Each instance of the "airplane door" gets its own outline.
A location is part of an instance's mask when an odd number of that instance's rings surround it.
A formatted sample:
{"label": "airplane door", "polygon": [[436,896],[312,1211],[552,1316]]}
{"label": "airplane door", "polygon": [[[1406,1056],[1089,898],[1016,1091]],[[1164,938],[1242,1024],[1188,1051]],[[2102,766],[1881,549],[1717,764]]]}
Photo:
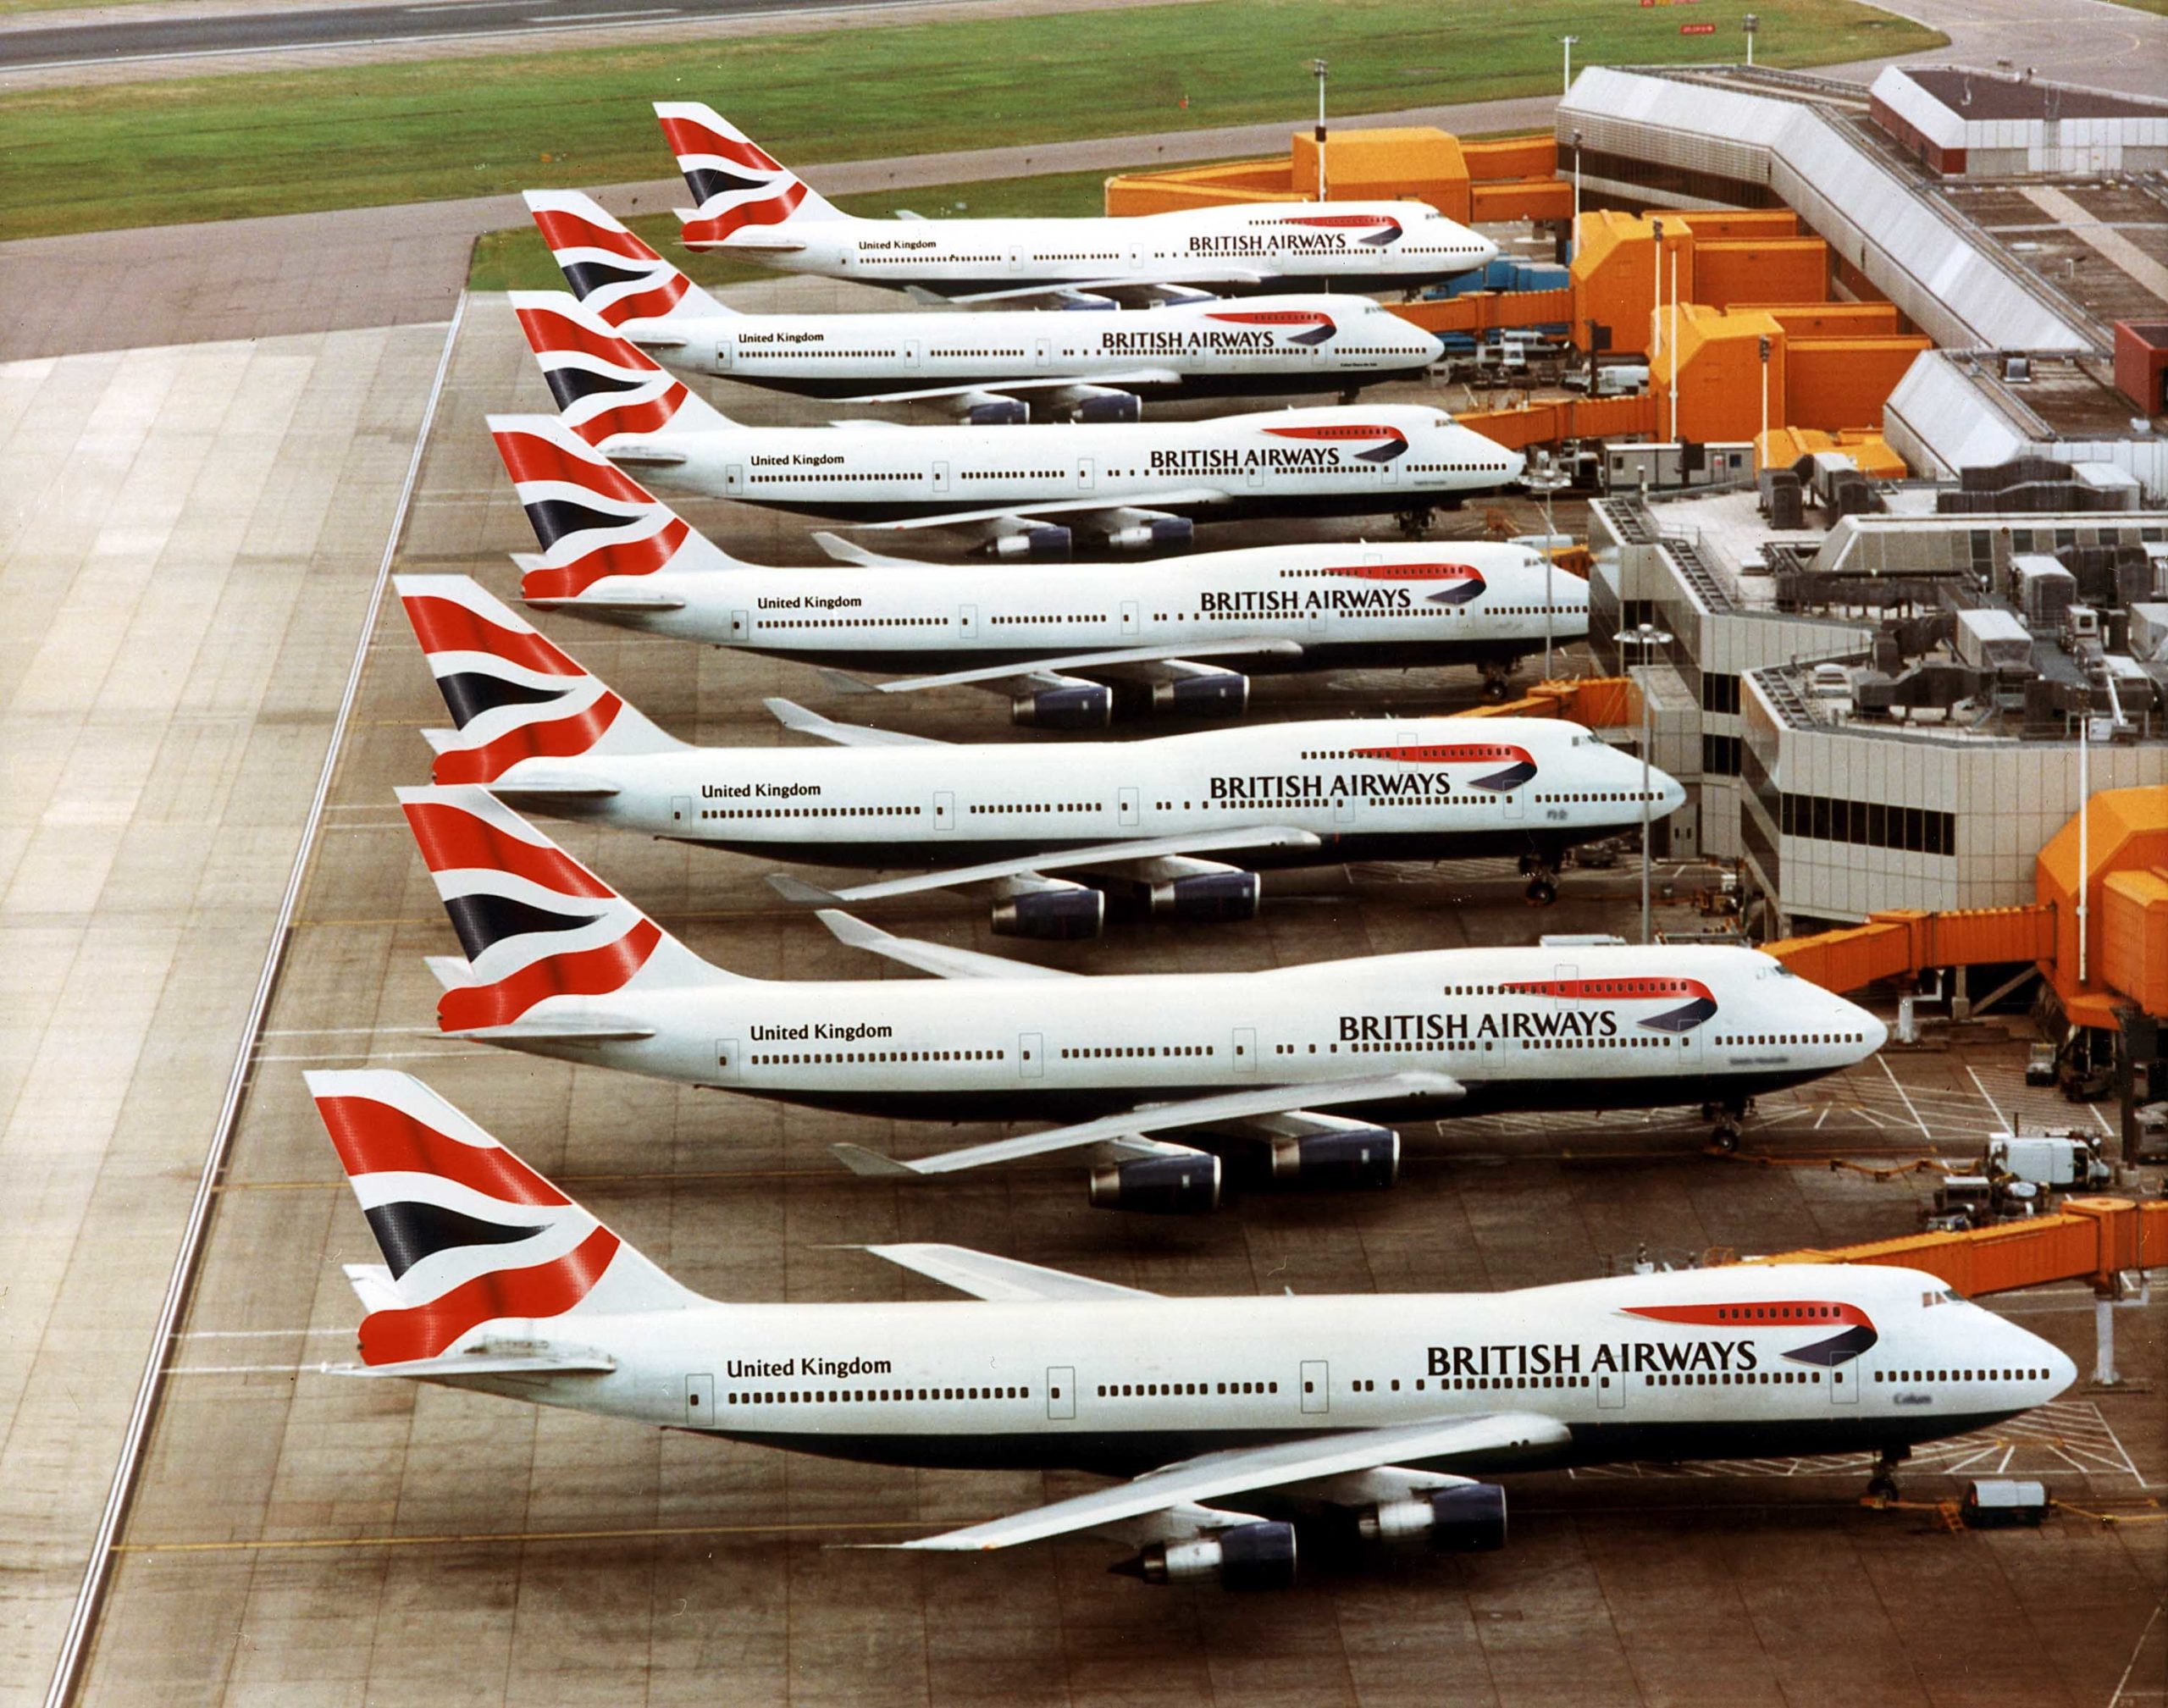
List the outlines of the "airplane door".
{"label": "airplane door", "polygon": [[724,1082],[735,1081],[738,1076],[741,1059],[739,1042],[734,1039],[722,1039],[716,1042],[715,1047],[716,1070],[718,1080]]}
{"label": "airplane door", "polygon": [[1524,818],[1524,799],[1518,788],[1502,793],[1502,799],[1504,818],[1509,821],[1521,821]]}
{"label": "airplane door", "polygon": [[1125,259],[1129,271],[1135,272],[1140,269],[1142,263],[1141,252],[1137,247],[1132,245],[1126,248]]}
{"label": "airplane door", "polygon": [[920,346],[915,340],[906,340],[903,341],[899,352],[903,367],[906,371],[915,372],[920,369]]}
{"label": "airplane door", "polygon": [[954,832],[956,822],[953,792],[941,791],[934,793],[933,799],[934,828],[937,832]]}
{"label": "airplane door", "polygon": [[1051,356],[1050,340],[1041,338],[1035,342],[1034,365],[1038,369],[1048,369],[1051,364]]}
{"label": "airplane door", "polygon": [[1342,796],[1335,799],[1335,821],[1336,825],[1352,824],[1356,816],[1356,804],[1353,796]]}
{"label": "airplane door", "polygon": [[1856,1361],[1848,1365],[1834,1365],[1828,1369],[1831,1385],[1830,1396],[1833,1406],[1850,1406],[1857,1404],[1859,1396],[1859,1384],[1861,1378],[1859,1364]]}
{"label": "airplane door", "polygon": [[976,638],[976,606],[971,604],[960,605],[958,620],[960,634],[967,638]]}
{"label": "airplane door", "polygon": [[1079,458],[1077,463],[1077,489],[1081,492],[1090,492],[1095,489],[1096,475],[1094,459]]}
{"label": "airplane door", "polygon": [[1301,1388],[1301,1409],[1304,1413],[1325,1414],[1330,1411],[1330,1390],[1329,1365],[1326,1361],[1303,1361],[1300,1366]]}
{"label": "airplane door", "polygon": [[949,489],[949,464],[945,461],[935,461],[932,466],[932,490],[937,494],[946,494]]}
{"label": "airplane door", "polygon": [[1026,1079],[1037,1079],[1043,1076],[1043,1033],[1021,1033],[1019,1037],[1020,1076]]}
{"label": "airplane door", "polygon": [[1266,473],[1262,462],[1251,466],[1248,471],[1247,484],[1253,489],[1263,489],[1266,484]]}
{"label": "airplane door", "polygon": [[1074,1367],[1048,1367],[1047,1372],[1048,1418],[1057,1420],[1071,1420],[1076,1417],[1076,1391]]}
{"label": "airplane door", "polygon": [[1624,1374],[1618,1372],[1599,1372],[1595,1377],[1597,1390],[1598,1410],[1622,1410],[1625,1406]]}
{"label": "airplane door", "polygon": [[691,797],[678,796],[672,799],[672,816],[673,823],[684,824],[693,821],[694,815]]}
{"label": "airplane door", "polygon": [[734,640],[744,640],[749,637],[749,613],[743,610],[732,610],[729,618],[729,638]]}
{"label": "airplane door", "polygon": [[1021,273],[1025,266],[1025,254],[1020,246],[1012,246],[1008,252],[1008,268],[1012,274]]}
{"label": "airplane door", "polygon": [[1141,823],[1140,790],[1135,787],[1120,787],[1118,791],[1119,823],[1124,826],[1136,826]]}
{"label": "airplane door", "polygon": [[741,494],[744,487],[744,467],[742,464],[727,464],[725,470],[724,485],[726,495],[736,495]]}
{"label": "airplane door", "polygon": [[712,1374],[688,1374],[685,1382],[685,1423],[689,1427],[700,1428],[711,1426],[713,1422],[715,1382]]}
{"label": "airplane door", "polygon": [[734,337],[727,334],[717,340],[714,353],[715,367],[718,372],[727,372],[731,368],[734,350]]}
{"label": "airplane door", "polygon": [[1253,1027],[1235,1027],[1232,1033],[1233,1070],[1240,1074],[1255,1072],[1257,1057],[1256,1030]]}
{"label": "airplane door", "polygon": [[1120,604],[1120,632],[1124,637],[1135,637],[1139,632],[1140,612],[1138,600],[1123,600]]}
{"label": "airplane door", "polygon": [[1322,632],[1327,627],[1328,613],[1322,605],[1311,606],[1307,614],[1307,627],[1310,633]]}

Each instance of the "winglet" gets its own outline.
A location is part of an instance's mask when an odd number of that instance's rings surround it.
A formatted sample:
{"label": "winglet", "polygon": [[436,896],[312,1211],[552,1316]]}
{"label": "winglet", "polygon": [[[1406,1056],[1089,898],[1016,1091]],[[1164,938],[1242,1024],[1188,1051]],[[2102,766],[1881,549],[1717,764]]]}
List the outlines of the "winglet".
{"label": "winglet", "polygon": [[786,698],[769,697],[763,699],[763,705],[784,727],[802,732],[816,733],[831,721]]}
{"label": "winglet", "polygon": [[832,1152],[854,1174],[863,1177],[893,1179],[921,1179],[921,1172],[910,1164],[852,1143],[838,1141],[830,1147]]}
{"label": "winglet", "polygon": [[770,873],[766,881],[783,898],[795,904],[830,908],[842,898],[832,892],[788,874]]}

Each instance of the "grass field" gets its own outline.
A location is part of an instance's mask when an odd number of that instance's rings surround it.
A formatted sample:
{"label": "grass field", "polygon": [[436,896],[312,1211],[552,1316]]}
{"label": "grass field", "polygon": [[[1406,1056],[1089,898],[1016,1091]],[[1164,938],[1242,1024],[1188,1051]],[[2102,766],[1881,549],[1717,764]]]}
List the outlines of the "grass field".
{"label": "grass field", "polygon": [[[785,161],[838,160],[1269,120],[1302,123],[1313,99],[1307,57],[1329,58],[1332,108],[1352,113],[1555,90],[1562,32],[1579,35],[1576,64],[1722,60],[1739,57],[1744,0],[1643,8],[1623,0],[1524,0],[1507,8],[1439,6],[1431,0],[1214,0],[1206,4],[934,23],[762,38],[157,81],[0,97],[0,238],[462,196],[550,183],[596,184],[663,177],[671,168],[647,103],[672,97],[709,101]],[[1779,66],[1832,62],[1924,49],[1943,37],[1849,0],[1750,0],[1762,21],[1757,57]],[[1713,36],[1679,36],[1680,18],[1718,26]]]}
{"label": "grass field", "polygon": [[[1055,217],[1095,215],[1103,212],[1103,170],[838,196],[835,203],[850,213],[885,218],[903,207],[932,218],[956,215],[987,218],[1026,215]],[[469,289],[483,290],[561,290],[566,288],[562,274],[532,224],[483,234],[477,241],[468,280]],[[700,284],[719,287],[778,276],[771,268],[730,256],[685,252],[678,245],[678,222],[672,213],[631,218],[626,224]]]}

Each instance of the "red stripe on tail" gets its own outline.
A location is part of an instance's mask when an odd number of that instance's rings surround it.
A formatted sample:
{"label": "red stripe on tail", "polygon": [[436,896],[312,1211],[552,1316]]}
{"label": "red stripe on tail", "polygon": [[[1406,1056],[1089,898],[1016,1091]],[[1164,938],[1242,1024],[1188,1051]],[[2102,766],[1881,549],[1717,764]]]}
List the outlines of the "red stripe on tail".
{"label": "red stripe on tail", "polygon": [[805,199],[806,187],[795,181],[780,196],[743,202],[718,214],[687,222],[681,230],[681,239],[689,243],[716,241],[749,224],[771,224],[782,223]]}
{"label": "red stripe on tail", "polygon": [[753,169],[782,172],[786,169],[752,141],[725,137],[696,120],[680,117],[665,117],[660,119],[668,145],[674,157],[712,155]]}
{"label": "red stripe on tail", "polygon": [[318,1108],[349,1176],[394,1172],[419,1173],[445,1179],[501,1202],[529,1206],[563,1206],[571,1202],[510,1152],[496,1146],[478,1147],[445,1135],[402,1110],[369,1097],[336,1097],[318,1098]]}
{"label": "red stripe on tail", "polygon": [[629,321],[661,318],[685,296],[689,285],[683,277],[673,274],[661,279],[652,287],[628,296],[613,299],[606,307],[602,307],[592,297],[586,306],[611,326],[619,326]]}
{"label": "red stripe on tail", "polygon": [[660,929],[643,918],[622,938],[595,948],[548,956],[494,984],[447,991],[438,1003],[440,1029],[455,1031],[510,1024],[542,1000],[555,995],[598,996],[620,989],[639,970],[661,941]]}
{"label": "red stripe on tail", "polygon": [[435,1357],[477,1325],[498,1318],[547,1318],[565,1313],[584,1299],[606,1273],[622,1242],[608,1229],[598,1226],[572,1252],[546,1263],[484,1274],[459,1285],[423,1306],[375,1312],[364,1318],[357,1335],[363,1362],[371,1366]]}
{"label": "red stripe on tail", "polygon": [[544,209],[533,211],[533,218],[545,242],[553,251],[572,248],[595,248],[638,260],[654,262],[661,260],[659,254],[629,230],[600,226],[580,214],[566,210]]}
{"label": "red stripe on tail", "polygon": [[410,595],[403,600],[408,617],[425,654],[478,651],[545,674],[578,678],[587,675],[582,667],[538,633],[514,631],[495,623],[459,602],[435,596]]}
{"label": "red stripe on tail", "polygon": [[1804,1325],[1838,1324],[1872,1326],[1866,1311],[1849,1303],[1832,1301],[1784,1300],[1751,1302],[1733,1305],[1622,1307],[1625,1313],[1663,1322],[1700,1326],[1748,1323]]}
{"label": "red stripe on tail", "polygon": [[663,371],[638,347],[614,335],[594,331],[558,310],[523,307],[517,314],[532,349],[538,354],[574,353],[587,355],[607,365],[643,373],[659,373]]}
{"label": "red stripe on tail", "polygon": [[491,782],[522,760],[531,757],[570,757],[588,752],[607,732],[622,704],[614,694],[606,692],[580,712],[554,719],[538,719],[518,726],[478,748],[445,750],[434,758],[431,781],[440,785]]}
{"label": "red stripe on tail", "polygon": [[655,500],[612,464],[577,456],[550,439],[524,431],[498,431],[494,436],[508,473],[516,484],[558,482],[578,485],[605,497],[635,504],[653,505]]}
{"label": "red stripe on tail", "polygon": [[468,870],[496,871],[522,877],[561,895],[589,898],[611,898],[614,893],[557,848],[539,845],[507,833],[462,809],[437,803],[405,803],[404,810],[425,861],[433,872]]}
{"label": "red stripe on tail", "polygon": [[689,533],[689,527],[674,517],[655,535],[606,544],[564,566],[531,570],[523,577],[522,597],[530,600],[574,598],[599,580],[615,576],[638,576],[653,573],[670,561]]}
{"label": "red stripe on tail", "polygon": [[582,423],[564,423],[570,430],[589,445],[597,445],[620,434],[649,432],[667,425],[689,394],[683,384],[673,382],[669,390],[655,399],[644,403],[621,405],[606,409]]}

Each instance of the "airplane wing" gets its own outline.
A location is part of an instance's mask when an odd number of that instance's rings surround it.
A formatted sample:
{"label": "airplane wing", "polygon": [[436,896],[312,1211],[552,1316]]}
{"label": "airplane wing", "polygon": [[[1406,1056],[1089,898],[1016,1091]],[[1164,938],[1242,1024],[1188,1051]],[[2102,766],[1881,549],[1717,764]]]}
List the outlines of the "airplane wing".
{"label": "airplane wing", "polygon": [[841,911],[824,908],[816,915],[839,941],[944,978],[1002,979],[1067,978],[1083,976],[1061,970],[913,939],[897,937]]}
{"label": "airplane wing", "polygon": [[780,893],[794,903],[827,907],[840,902],[860,902],[1068,868],[1262,848],[1317,848],[1322,844],[1315,832],[1286,826],[1264,826],[1136,841],[1111,843],[900,877],[831,892],[787,874],[771,874],[768,882]]}
{"label": "airplane wing", "polygon": [[[1563,1423],[1539,1414],[1507,1412],[1434,1422],[1345,1431],[1213,1453],[1158,1469],[1133,1479],[1044,1506],[910,1542],[856,1545],[915,1550],[985,1551],[1082,1531],[1105,1529],[1152,1514],[1232,1495],[1285,1489],[1405,1463],[1432,1465],[1567,1443],[1571,1433]],[[1245,1522],[1250,1515],[1231,1514],[1231,1522]]]}
{"label": "airplane wing", "polygon": [[909,1243],[866,1246],[860,1248],[978,1298],[1000,1302],[1018,1302],[1156,1297],[1159,1295],[948,1244]]}
{"label": "airplane wing", "polygon": [[932,738],[836,722],[783,698],[765,699],[763,705],[786,728],[849,747],[898,747],[949,744]]}
{"label": "airplane wing", "polygon": [[1017,391],[1081,387],[1111,390],[1130,387],[1180,384],[1182,376],[1171,369],[1147,368],[1103,374],[1080,375],[1073,373],[948,385],[899,391],[854,395],[833,400],[838,401],[873,403],[922,401],[975,394],[998,395]]}
{"label": "airplane wing", "polygon": [[832,532],[815,530],[810,537],[829,558],[866,567],[921,568],[928,567],[926,561],[875,553]]}
{"label": "airplane wing", "polygon": [[1123,511],[1148,514],[1164,514],[1178,506],[1215,506],[1227,501],[1227,495],[1218,489],[1200,487],[1130,498],[1119,495],[1104,495],[939,513],[873,523],[853,524],[859,531],[895,532],[955,527],[1041,516],[1075,515]]}
{"label": "airplane wing", "polygon": [[1098,279],[1064,281],[1056,285],[1038,285],[954,296],[945,300],[957,305],[1015,301],[1034,297],[1071,298],[1162,291],[1194,293],[1171,300],[1189,300],[1212,294],[1199,288],[1205,285],[1258,285],[1265,276],[1253,269],[1215,266],[1209,268],[1112,275]]}
{"label": "airplane wing", "polygon": [[1448,1075],[1413,1069],[1391,1075],[1297,1086],[1269,1086],[1143,1107],[1087,1121],[954,1150],[911,1163],[846,1143],[830,1147],[854,1173],[877,1177],[927,1176],[1002,1164],[1134,1136],[1349,1104],[1393,1102],[1427,1097],[1446,1102],[1465,1096],[1465,1086]]}
{"label": "airplane wing", "polygon": [[1298,657],[1303,649],[1298,642],[1286,639],[1239,637],[1210,643],[1115,649],[1034,659],[1025,664],[1013,663],[873,683],[835,671],[822,672],[835,686],[877,693],[895,694],[955,686],[987,686],[1018,683],[1037,675],[1108,667],[1179,663],[1192,659],[1221,657]]}

